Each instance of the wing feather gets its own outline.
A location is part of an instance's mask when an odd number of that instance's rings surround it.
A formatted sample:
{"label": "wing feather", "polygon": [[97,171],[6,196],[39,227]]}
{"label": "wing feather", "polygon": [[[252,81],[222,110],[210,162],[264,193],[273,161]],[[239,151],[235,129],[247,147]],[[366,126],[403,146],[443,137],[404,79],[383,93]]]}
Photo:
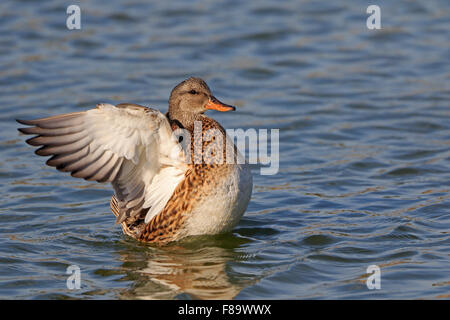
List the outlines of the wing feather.
{"label": "wing feather", "polygon": [[77,125],[79,126],[67,127],[63,128],[47,129],[39,127],[33,127],[19,128],[18,130],[23,133],[26,134],[34,134],[46,136],[57,136],[76,133],[84,130],[82,125]]}
{"label": "wing feather", "polygon": [[92,138],[88,136],[85,136],[85,137],[72,143],[63,145],[55,145],[57,146],[49,145],[45,145],[42,147],[36,150],[35,154],[42,156],[56,155],[58,154],[71,153],[79,150],[90,144],[92,142]]}
{"label": "wing feather", "polygon": [[121,168],[124,161],[124,158],[122,157],[118,157],[115,153],[114,155],[114,159],[117,159],[115,163],[114,161],[113,167],[110,171],[106,173],[103,177],[96,181],[101,182],[114,181],[119,173]]}
{"label": "wing feather", "polygon": [[163,209],[178,184],[183,180],[186,167],[181,147],[173,134],[166,117],[156,110],[133,104],[122,104],[115,106],[108,104],[99,104],[96,109],[32,120],[16,120],[20,123],[31,127],[19,128],[21,133],[36,135],[26,141],[29,145],[41,147],[34,152],[41,156],[51,156],[46,163],[62,172],[70,172],[72,176],[98,182],[112,182],[117,200],[116,213],[118,209],[117,222],[121,222],[129,218],[134,218],[142,212],[146,213],[146,223]]}
{"label": "wing feather", "polygon": [[47,160],[46,164],[50,166],[57,167],[58,170],[60,170],[67,166],[69,164],[81,158],[83,158],[89,154],[89,146],[85,146],[85,147],[73,153],[67,153],[54,155],[48,160]]}
{"label": "wing feather", "polygon": [[41,119],[31,120],[16,120],[20,123],[26,125],[37,126],[44,129],[52,129],[59,128],[72,127],[83,124],[82,116],[85,112],[78,112],[74,113],[59,115]]}
{"label": "wing feather", "polygon": [[87,133],[83,131],[82,131],[74,133],[61,135],[59,135],[47,136],[43,134],[33,138],[27,140],[27,143],[33,146],[46,145],[50,145],[54,146],[59,145],[65,145],[73,143],[78,141],[86,137]]}

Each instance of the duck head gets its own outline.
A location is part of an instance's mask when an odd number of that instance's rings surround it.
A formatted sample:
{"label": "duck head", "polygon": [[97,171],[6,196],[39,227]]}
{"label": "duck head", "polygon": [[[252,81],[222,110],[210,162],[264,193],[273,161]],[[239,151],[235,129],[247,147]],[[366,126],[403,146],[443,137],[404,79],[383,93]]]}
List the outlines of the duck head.
{"label": "duck head", "polygon": [[231,111],[235,110],[235,107],[223,103],[213,96],[210,89],[204,80],[192,77],[181,82],[172,90],[169,101],[169,118],[178,121],[186,128],[190,127],[197,118],[201,114],[208,110],[217,110],[223,112]]}

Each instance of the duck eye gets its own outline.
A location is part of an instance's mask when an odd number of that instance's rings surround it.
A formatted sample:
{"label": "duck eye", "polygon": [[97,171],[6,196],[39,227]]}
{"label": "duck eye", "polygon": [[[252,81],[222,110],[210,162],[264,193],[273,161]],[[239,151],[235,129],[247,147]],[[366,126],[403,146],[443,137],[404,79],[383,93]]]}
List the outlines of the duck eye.
{"label": "duck eye", "polygon": [[196,93],[198,92],[193,89],[188,92],[191,94],[198,94]]}

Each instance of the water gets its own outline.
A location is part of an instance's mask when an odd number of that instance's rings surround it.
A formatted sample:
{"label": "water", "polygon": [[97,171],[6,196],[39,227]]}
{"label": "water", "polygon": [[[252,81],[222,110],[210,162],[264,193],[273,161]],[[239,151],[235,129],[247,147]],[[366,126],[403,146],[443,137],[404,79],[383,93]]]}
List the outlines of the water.
{"label": "water", "polygon": [[[49,299],[170,299],[211,298],[262,299],[383,299],[450,298],[450,171],[450,69],[449,65],[450,7],[447,1],[399,1],[381,3],[382,31],[366,29],[367,1],[251,1],[154,2],[136,1],[78,1],[82,14],[82,30],[69,31],[65,26],[67,4],[57,1],[2,1],[0,5],[0,120],[2,128],[0,151],[0,298]],[[209,113],[227,128],[280,128],[280,171],[274,176],[261,176],[255,165],[253,198],[243,219],[231,234],[191,239],[162,248],[148,247],[124,236],[109,209],[111,186],[77,180],[44,165],[46,159],[36,156],[16,130],[15,117],[28,119],[93,108],[98,102],[132,102],[167,110],[167,98],[173,86],[190,75],[204,77],[220,100],[238,106],[237,113]],[[381,268],[381,290],[369,290],[366,285],[367,267],[374,264]],[[68,290],[66,268],[75,264],[81,269],[81,289]]]}

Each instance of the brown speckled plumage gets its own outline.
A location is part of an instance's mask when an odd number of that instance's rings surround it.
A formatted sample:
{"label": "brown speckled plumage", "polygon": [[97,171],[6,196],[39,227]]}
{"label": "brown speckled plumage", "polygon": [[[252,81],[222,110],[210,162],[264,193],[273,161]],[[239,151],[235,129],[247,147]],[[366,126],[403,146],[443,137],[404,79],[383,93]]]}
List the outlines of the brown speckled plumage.
{"label": "brown speckled plumage", "polygon": [[[210,188],[214,188],[221,178],[229,174],[230,169],[230,165],[225,163],[226,157],[226,139],[224,139],[221,147],[223,156],[223,162],[217,157],[204,159],[205,156],[204,151],[214,141],[208,133],[209,129],[218,129],[225,136],[225,131],[221,125],[216,121],[203,115],[196,120],[202,122],[202,145],[201,149],[194,150],[195,142],[192,143],[191,154],[191,163],[184,179],[177,188],[161,213],[154,217],[146,226],[139,238],[139,240],[146,242],[155,242],[160,243],[172,241],[183,236],[182,231],[185,222],[194,207],[204,199],[202,198],[207,197],[208,188],[201,188],[207,184]],[[193,127],[188,128],[191,134],[191,141],[195,141]]]}

